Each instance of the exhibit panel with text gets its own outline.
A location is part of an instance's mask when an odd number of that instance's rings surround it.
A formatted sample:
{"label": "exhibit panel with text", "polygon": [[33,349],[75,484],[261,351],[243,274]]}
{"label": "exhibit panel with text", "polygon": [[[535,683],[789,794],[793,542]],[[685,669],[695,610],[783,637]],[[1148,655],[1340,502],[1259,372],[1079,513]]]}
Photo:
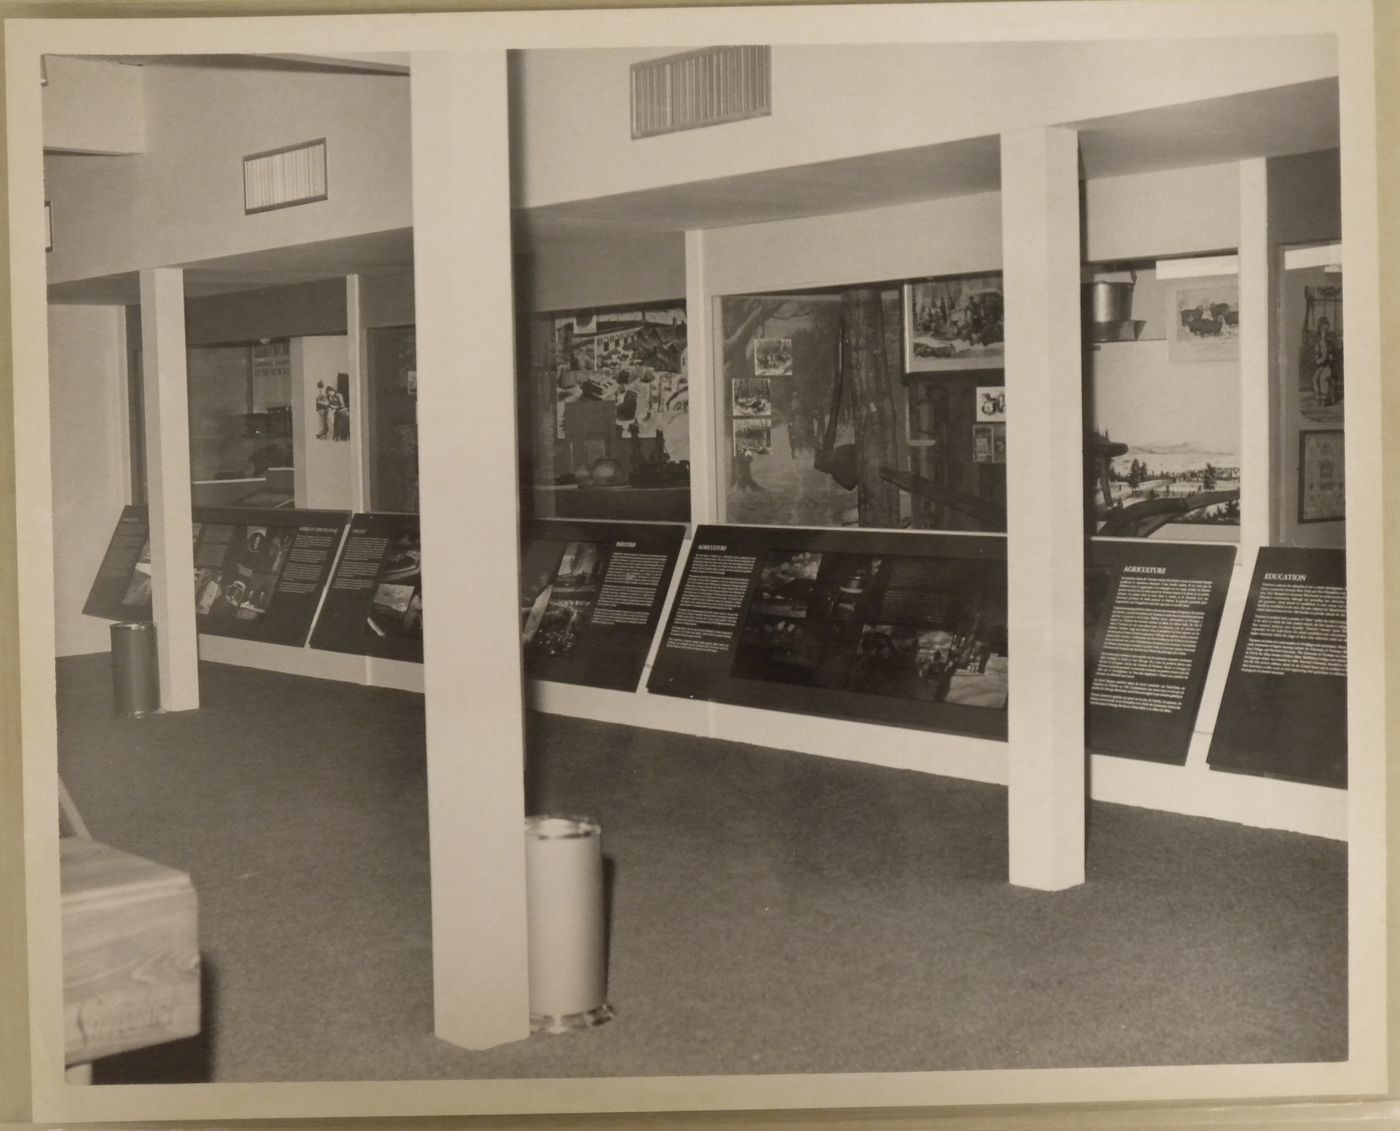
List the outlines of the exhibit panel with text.
{"label": "exhibit panel with text", "polygon": [[533,678],[630,691],[637,688],[680,550],[686,527],[680,524],[577,522],[538,519],[522,525],[520,613],[525,674]]}
{"label": "exhibit panel with text", "polygon": [[1087,745],[1092,751],[1180,765],[1186,761],[1235,557],[1232,545],[1150,543],[1141,541],[1108,542],[1094,539],[1088,549],[1085,574]]}
{"label": "exhibit panel with text", "polygon": [[[192,515],[194,580],[198,632],[293,646],[305,645],[350,515],[346,512],[301,510],[196,507]],[[150,536],[146,507],[128,505],[122,511],[83,610],[89,615],[120,621],[148,621],[152,617]]]}
{"label": "exhibit panel with text", "polygon": [[1336,549],[1267,547],[1259,554],[1208,757],[1211,767],[1338,788],[1347,785],[1347,604],[1345,551]]}
{"label": "exhibit panel with text", "polygon": [[310,642],[312,648],[422,663],[423,606],[419,520],[415,514],[357,514],[352,517],[345,543],[332,575]]}
{"label": "exhibit panel with text", "polygon": [[1005,738],[1008,666],[1005,545],[1000,537],[704,526],[699,528],[653,666],[647,689],[654,693],[994,738]]}

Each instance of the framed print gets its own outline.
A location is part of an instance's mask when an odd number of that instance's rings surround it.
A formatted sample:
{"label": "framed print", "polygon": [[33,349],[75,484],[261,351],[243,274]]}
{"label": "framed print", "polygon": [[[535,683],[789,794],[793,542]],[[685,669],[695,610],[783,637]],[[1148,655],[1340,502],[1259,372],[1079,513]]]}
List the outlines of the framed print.
{"label": "framed print", "polygon": [[1236,281],[1226,283],[1192,284],[1176,288],[1171,292],[1167,336],[1169,361],[1182,363],[1226,360],[1238,357],[1239,311],[1239,287]]}
{"label": "framed print", "polygon": [[907,372],[1000,367],[1004,356],[1004,316],[1000,274],[974,277],[923,280],[906,283],[903,289],[904,363]]}
{"label": "framed print", "polygon": [[790,338],[757,338],[754,344],[754,374],[759,377],[788,376],[792,374],[792,342]]}
{"label": "framed print", "polygon": [[1298,522],[1303,523],[1334,521],[1345,519],[1345,480],[1344,433],[1342,429],[1304,430],[1299,434],[1299,493]]}

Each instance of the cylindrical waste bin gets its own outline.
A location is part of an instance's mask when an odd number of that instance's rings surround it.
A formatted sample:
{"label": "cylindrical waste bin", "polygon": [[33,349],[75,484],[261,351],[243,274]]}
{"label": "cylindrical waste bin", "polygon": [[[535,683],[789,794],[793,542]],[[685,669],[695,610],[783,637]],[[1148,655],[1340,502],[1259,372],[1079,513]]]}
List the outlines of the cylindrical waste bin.
{"label": "cylindrical waste bin", "polygon": [[557,1033],[602,1024],[614,1015],[606,999],[606,931],[600,825],[588,818],[542,815],[526,819],[526,879],[529,998],[532,1031]]}
{"label": "cylindrical waste bin", "polygon": [[138,717],[157,712],[160,706],[157,651],[155,625],[149,622],[115,623],[111,627],[111,641],[114,711],[117,716]]}

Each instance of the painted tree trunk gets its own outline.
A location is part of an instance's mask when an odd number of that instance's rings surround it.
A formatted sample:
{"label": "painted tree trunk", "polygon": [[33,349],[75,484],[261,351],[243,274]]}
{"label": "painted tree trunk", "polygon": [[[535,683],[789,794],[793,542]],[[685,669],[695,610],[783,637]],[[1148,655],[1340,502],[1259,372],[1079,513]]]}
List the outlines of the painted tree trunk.
{"label": "painted tree trunk", "polygon": [[882,300],[880,289],[868,287],[848,289],[843,295],[842,309],[847,347],[846,378],[858,458],[858,510],[860,527],[897,527],[899,520],[899,489],[881,478],[879,468],[898,466],[896,416],[885,349]]}

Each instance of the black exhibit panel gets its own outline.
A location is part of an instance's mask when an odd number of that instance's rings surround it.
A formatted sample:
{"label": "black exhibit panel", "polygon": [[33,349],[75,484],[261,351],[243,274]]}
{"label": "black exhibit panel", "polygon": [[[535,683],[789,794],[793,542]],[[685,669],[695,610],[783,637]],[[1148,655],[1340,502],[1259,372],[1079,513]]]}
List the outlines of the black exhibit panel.
{"label": "black exhibit panel", "polygon": [[[348,512],[332,511],[195,507],[192,528],[197,631],[204,633],[299,647],[305,644],[349,517]],[[86,614],[117,620],[149,620],[151,616],[151,557],[147,510],[130,505],[123,510],[84,608]]]}
{"label": "black exhibit panel", "polygon": [[423,608],[419,517],[415,514],[354,514],[309,643],[313,648],[411,662],[422,663]]}
{"label": "black exhibit panel", "polygon": [[86,615],[118,621],[149,621],[152,617],[151,592],[151,563],[147,507],[129,505],[123,508],[83,608]]}
{"label": "black exhibit panel", "polygon": [[1085,602],[1087,745],[1091,751],[1179,765],[1186,761],[1235,558],[1235,546],[1219,544],[1169,544],[1140,541],[1107,542],[1093,540],[1087,552]]}
{"label": "black exhibit panel", "polygon": [[680,524],[537,520],[522,525],[520,616],[525,673],[531,678],[631,691],[637,688],[679,554],[686,527]]}
{"label": "black exhibit panel", "polygon": [[1214,768],[1335,787],[1347,785],[1347,712],[1346,571],[1345,552],[1339,549],[1270,547],[1259,551],[1240,635],[1232,662],[1207,762]]}
{"label": "black exhibit panel", "polygon": [[998,739],[1006,738],[1007,648],[1005,539],[997,536],[705,526],[698,528],[647,687],[654,693]]}

